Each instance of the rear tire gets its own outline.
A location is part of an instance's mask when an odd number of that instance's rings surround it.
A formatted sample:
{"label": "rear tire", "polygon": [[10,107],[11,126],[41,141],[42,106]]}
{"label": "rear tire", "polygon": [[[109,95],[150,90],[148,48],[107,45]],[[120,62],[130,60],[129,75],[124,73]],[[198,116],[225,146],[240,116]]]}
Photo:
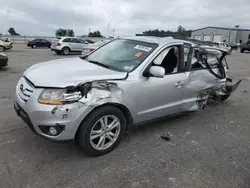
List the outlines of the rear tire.
{"label": "rear tire", "polygon": [[241,49],[240,52],[243,53],[244,53],[245,50]]}
{"label": "rear tire", "polygon": [[70,53],[70,49],[68,47],[64,47],[62,50],[62,54],[67,55],[71,54]]}
{"label": "rear tire", "polygon": [[[104,106],[98,108],[89,114],[85,120],[81,124],[77,132],[76,137],[77,142],[85,154],[89,156],[95,157],[107,154],[117,147],[121,140],[124,135],[126,126],[126,119],[123,112],[119,109],[115,107],[111,106]],[[117,126],[112,129],[112,122]],[[102,123],[108,126],[102,126]],[[105,122],[105,118],[107,118],[106,120]]]}

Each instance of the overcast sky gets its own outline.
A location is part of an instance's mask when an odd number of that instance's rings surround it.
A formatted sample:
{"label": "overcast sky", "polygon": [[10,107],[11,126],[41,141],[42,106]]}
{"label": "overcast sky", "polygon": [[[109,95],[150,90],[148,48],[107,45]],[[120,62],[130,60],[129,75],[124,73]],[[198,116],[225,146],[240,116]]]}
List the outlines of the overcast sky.
{"label": "overcast sky", "polygon": [[59,28],[69,28],[74,30],[76,35],[82,35],[87,34],[90,27],[91,31],[100,30],[105,37],[108,32],[108,24],[111,20],[110,27],[110,35],[112,34],[112,30],[115,29],[115,36],[133,35],[149,29],[172,30],[176,30],[177,26],[180,25],[187,29],[195,29],[206,26],[219,26],[234,27],[237,23],[243,28],[250,28],[250,1],[248,0],[159,0],[70,0],[0,0],[0,33],[6,34],[9,27],[14,27],[17,32],[23,35],[37,35],[54,36],[55,30]]}

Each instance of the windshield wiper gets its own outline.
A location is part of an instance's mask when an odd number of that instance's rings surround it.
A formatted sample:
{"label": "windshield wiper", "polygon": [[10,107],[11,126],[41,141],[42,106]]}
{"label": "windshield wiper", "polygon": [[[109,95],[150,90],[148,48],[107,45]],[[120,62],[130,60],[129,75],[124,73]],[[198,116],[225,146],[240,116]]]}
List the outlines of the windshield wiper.
{"label": "windshield wiper", "polygon": [[96,61],[85,59],[86,60],[91,63],[104,67],[110,69],[110,66],[107,65],[99,62],[97,61]]}

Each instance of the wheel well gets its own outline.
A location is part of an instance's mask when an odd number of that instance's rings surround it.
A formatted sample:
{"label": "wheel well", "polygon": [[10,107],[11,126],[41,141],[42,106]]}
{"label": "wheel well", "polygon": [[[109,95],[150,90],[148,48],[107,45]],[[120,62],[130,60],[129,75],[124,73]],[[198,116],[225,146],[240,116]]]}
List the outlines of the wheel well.
{"label": "wheel well", "polygon": [[131,113],[127,107],[121,104],[117,103],[108,103],[101,106],[103,106],[107,105],[114,106],[120,109],[124,114],[126,119],[127,125],[126,129],[128,129],[133,123],[133,119]]}
{"label": "wheel well", "polygon": [[68,48],[71,52],[71,49],[67,46],[66,46],[62,48],[62,50],[66,48]]}
{"label": "wheel well", "polygon": [[[88,115],[83,119],[81,123],[92,113],[96,110],[105,106],[113,106],[119,109],[123,112],[126,119],[126,130],[128,131],[130,126],[133,125],[133,119],[131,113],[128,108],[121,104],[115,103],[105,103],[105,104],[95,107],[94,109],[90,111]],[[80,127],[80,124],[76,132],[75,137],[76,139],[78,132],[78,131]]]}

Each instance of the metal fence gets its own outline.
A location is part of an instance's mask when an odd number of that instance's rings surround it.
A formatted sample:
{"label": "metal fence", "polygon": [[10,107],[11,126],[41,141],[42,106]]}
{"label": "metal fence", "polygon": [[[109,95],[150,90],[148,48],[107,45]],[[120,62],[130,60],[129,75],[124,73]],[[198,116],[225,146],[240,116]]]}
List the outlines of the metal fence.
{"label": "metal fence", "polygon": [[[57,39],[55,38],[57,37],[43,36],[21,36],[5,35],[0,35],[0,39],[5,40],[7,38],[14,43],[19,44],[27,44],[27,42],[33,40],[37,38],[46,39],[50,41]],[[80,38],[93,40],[94,41],[98,41],[102,39],[103,38],[97,37],[80,37]]]}

